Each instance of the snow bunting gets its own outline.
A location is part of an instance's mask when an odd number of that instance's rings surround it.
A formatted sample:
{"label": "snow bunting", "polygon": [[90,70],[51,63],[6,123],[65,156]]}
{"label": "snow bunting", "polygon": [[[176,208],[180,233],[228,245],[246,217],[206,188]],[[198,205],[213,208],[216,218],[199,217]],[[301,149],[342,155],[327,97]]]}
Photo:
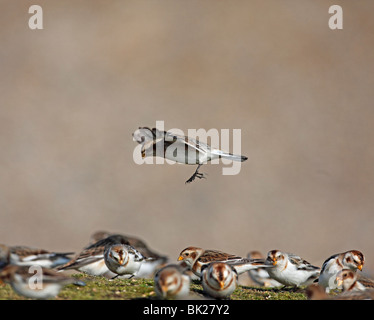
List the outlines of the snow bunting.
{"label": "snow bunting", "polygon": [[198,172],[201,166],[209,161],[216,159],[223,158],[242,162],[248,159],[247,157],[240,155],[236,155],[213,148],[207,144],[191,138],[187,136],[182,136],[159,130],[156,128],[151,129],[147,127],[138,127],[140,128],[133,133],[133,140],[142,145],[141,152],[142,158],[156,156],[168,159],[180,163],[192,165],[199,165],[194,173],[186,182],[187,183],[194,181],[196,177],[200,179],[205,177],[202,173]]}
{"label": "snow bunting", "polygon": [[72,259],[68,256],[74,254],[74,252],[60,253],[47,251],[47,250],[35,248],[24,246],[10,246],[9,249],[10,254],[9,257],[9,262],[14,265],[25,266],[38,265],[42,267],[49,268],[54,268],[64,264]]}
{"label": "snow bunting", "polygon": [[367,288],[364,284],[359,281],[358,281],[356,272],[353,271],[349,269],[344,269],[340,271],[339,271],[336,278],[337,286],[339,288],[341,287],[343,292],[354,291],[363,291],[367,290]]}
{"label": "snow bunting", "polygon": [[267,255],[266,264],[267,264],[273,267],[267,269],[269,274],[272,278],[286,286],[292,286],[297,287],[309,284],[313,282],[318,276],[320,271],[319,267],[311,265],[310,263],[296,255],[289,253],[282,252],[278,250],[270,250]]}
{"label": "snow bunting", "polygon": [[78,254],[74,258],[64,265],[56,268],[59,270],[63,270],[74,269],[91,275],[98,276],[104,276],[108,278],[112,278],[117,275],[109,270],[105,263],[104,257],[104,253],[105,249],[113,245],[118,244],[124,244],[129,245],[128,240],[120,235],[113,235],[106,238],[100,240],[86,247]]}
{"label": "snow bunting", "polygon": [[306,287],[305,292],[306,295],[308,300],[325,300],[330,299],[330,296],[325,292],[324,288],[319,285],[317,284],[319,283],[312,283]]}
{"label": "snow bunting", "polygon": [[[258,269],[253,269],[248,271],[248,274],[253,283],[258,286],[269,287],[278,287],[283,285],[270,277],[267,268],[256,268]],[[248,259],[258,259],[265,260],[263,254],[258,251],[251,251],[247,256]]]}
{"label": "snow bunting", "polygon": [[228,298],[234,291],[238,285],[238,275],[235,269],[231,266],[226,263],[218,262],[214,262],[207,265],[204,265],[201,270],[201,280],[203,289],[205,293],[214,298]]}
{"label": "snow bunting", "polygon": [[130,275],[129,279],[137,274],[142,264],[146,258],[138,251],[133,247],[129,245],[121,244],[115,244],[106,248],[104,252],[104,260],[106,265],[110,271],[116,274],[112,279],[117,278],[115,277],[126,275]]}
{"label": "snow bunting", "polygon": [[[152,249],[142,240],[138,238],[133,236],[125,235],[121,234],[122,238],[127,240],[128,244],[133,247],[148,259],[141,265],[139,272],[137,274],[137,278],[149,278],[153,277],[156,270],[167,263],[168,259],[166,255],[159,254]],[[96,231],[91,235],[90,240],[90,245],[115,234],[105,231]]]}
{"label": "snow bunting", "polygon": [[332,289],[337,289],[336,279],[338,272],[345,268],[349,269],[353,271],[362,270],[364,263],[364,255],[360,251],[356,250],[352,250],[333,255],[324,261],[318,281],[319,285],[325,288],[326,292],[328,292]]}
{"label": "snow bunting", "polygon": [[184,271],[185,269],[184,274],[188,275],[190,278],[190,280],[193,280],[200,281],[200,277],[194,274],[188,264],[184,261],[178,261],[178,264]]}
{"label": "snow bunting", "polygon": [[110,271],[105,262],[104,251],[109,247],[113,245],[120,244],[129,245],[133,247],[142,254],[146,258],[145,263],[141,264],[141,268],[137,274],[137,277],[149,277],[156,267],[165,261],[166,257],[163,257],[153,254],[149,257],[143,254],[142,251],[152,253],[147,248],[144,243],[138,247],[130,244],[135,242],[135,240],[120,234],[114,234],[107,237],[87,246],[69,262],[62,266],[58,267],[58,270],[74,269],[95,276],[104,276],[108,278],[114,278],[117,274]]}
{"label": "snow bunting", "polygon": [[374,290],[374,280],[370,278],[364,276],[360,273],[357,273],[356,271],[357,280],[368,289],[373,290]]}
{"label": "snow bunting", "polygon": [[347,291],[341,294],[335,295],[331,295],[327,294],[324,288],[317,283],[313,283],[307,287],[305,292],[308,300],[374,300],[374,290],[356,291]]}
{"label": "snow bunting", "polygon": [[183,299],[188,297],[190,290],[190,277],[184,273],[186,269],[183,268],[179,265],[175,264],[171,264],[164,267],[157,271],[154,277],[155,289],[158,298],[163,299]]}
{"label": "snow bunting", "polygon": [[18,266],[9,264],[0,271],[0,279],[9,284],[16,293],[23,296],[34,299],[49,299],[57,296],[63,286],[70,284],[79,284],[76,279],[69,277],[50,269],[39,267],[41,266]]}
{"label": "snow bunting", "polygon": [[263,260],[259,259],[248,259],[235,255],[226,253],[216,250],[205,250],[201,248],[195,247],[188,247],[181,252],[179,256],[178,261],[184,261],[192,271],[197,276],[201,277],[201,269],[203,265],[206,265],[212,262],[223,262],[232,265],[235,269],[238,274],[244,273],[249,270],[261,267],[266,267]]}

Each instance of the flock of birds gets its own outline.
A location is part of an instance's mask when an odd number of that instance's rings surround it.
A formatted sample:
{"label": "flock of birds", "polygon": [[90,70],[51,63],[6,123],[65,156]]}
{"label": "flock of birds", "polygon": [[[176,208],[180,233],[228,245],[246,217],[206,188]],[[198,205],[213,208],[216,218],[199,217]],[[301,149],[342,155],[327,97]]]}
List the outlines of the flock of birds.
{"label": "flock of birds", "polygon": [[[119,278],[153,278],[155,292],[159,299],[191,299],[190,280],[196,280],[201,282],[205,296],[214,299],[227,299],[239,285],[238,280],[239,275],[247,272],[257,286],[278,287],[283,286],[295,288],[307,286],[306,293],[309,299],[374,299],[374,281],[361,276],[356,270],[362,270],[364,263],[364,256],[359,250],[352,250],[333,255],[324,262],[321,268],[311,264],[297,255],[277,250],[270,250],[265,259],[260,252],[250,252],[246,258],[216,250],[207,250],[197,247],[188,247],[180,252],[178,260],[171,264],[167,256],[159,254],[152,250],[139,238],[100,231],[93,234],[89,242],[80,253],[71,258],[74,253],[59,253],[22,246],[14,246],[0,245],[0,279],[10,284],[15,292],[28,298],[43,299],[55,297],[66,284],[84,285],[83,282],[67,275],[65,270],[75,270],[95,276],[103,276],[109,279]],[[189,137],[176,135],[153,128],[142,127],[133,133],[133,140],[142,145],[141,158],[158,156],[181,163],[198,165],[196,171],[185,183],[189,182],[206,177],[198,171],[203,164],[214,159],[224,158],[242,162],[248,159],[244,156],[228,153],[212,147]],[[340,289],[339,294],[329,295],[330,290]],[[39,278],[41,286],[33,285]]]}
{"label": "flock of birds", "polygon": [[[311,264],[297,255],[277,250],[270,250],[265,259],[259,251],[251,251],[246,258],[216,250],[207,250],[197,247],[188,247],[181,251],[175,262],[170,262],[166,255],[162,255],[149,248],[143,240],[132,236],[98,231],[92,235],[88,244],[78,254],[53,252],[24,246],[14,246],[0,245],[0,279],[11,286],[17,294],[34,299],[47,299],[56,297],[62,288],[67,285],[86,285],[83,281],[69,275],[64,271],[74,270],[95,276],[102,276],[110,280],[117,278],[154,278],[154,290],[158,299],[195,299],[190,288],[191,280],[200,281],[203,289],[203,295],[209,299],[228,299],[239,285],[239,275],[247,272],[255,286],[268,287],[289,287],[293,289],[302,287],[309,299],[374,299],[374,281],[359,275],[357,271],[362,270],[364,263],[364,256],[359,250],[352,250],[333,255],[324,262],[321,268]],[[42,274],[42,286],[30,286],[38,268]],[[332,289],[334,294],[329,294]]]}

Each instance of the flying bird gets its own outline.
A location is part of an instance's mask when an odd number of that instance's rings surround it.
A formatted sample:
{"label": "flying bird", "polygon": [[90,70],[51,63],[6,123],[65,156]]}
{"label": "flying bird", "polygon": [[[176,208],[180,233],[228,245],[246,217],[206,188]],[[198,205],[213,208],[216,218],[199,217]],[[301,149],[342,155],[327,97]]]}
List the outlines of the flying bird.
{"label": "flying bird", "polygon": [[231,154],[218,149],[216,149],[205,143],[187,136],[183,136],[164,131],[161,131],[156,128],[141,127],[133,133],[133,140],[142,145],[141,152],[142,158],[158,156],[179,163],[191,165],[197,165],[197,169],[193,174],[185,183],[189,183],[193,181],[197,178],[201,179],[206,178],[203,173],[199,172],[200,167],[209,161],[222,158],[242,162],[248,159],[246,156]]}

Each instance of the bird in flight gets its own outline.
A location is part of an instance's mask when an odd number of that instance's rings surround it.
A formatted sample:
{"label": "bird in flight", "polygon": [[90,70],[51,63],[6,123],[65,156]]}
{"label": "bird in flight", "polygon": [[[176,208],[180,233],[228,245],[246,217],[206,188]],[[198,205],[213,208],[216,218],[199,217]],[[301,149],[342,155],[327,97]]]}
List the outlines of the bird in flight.
{"label": "bird in flight", "polygon": [[201,179],[206,178],[203,173],[198,172],[201,166],[211,160],[223,158],[241,162],[245,161],[249,158],[245,156],[228,153],[218,149],[214,148],[207,144],[187,136],[183,136],[164,131],[161,131],[156,128],[140,127],[133,134],[133,140],[142,145],[141,152],[142,158],[158,156],[179,163],[191,165],[197,165],[197,168],[191,177],[185,183],[190,183],[197,178]]}

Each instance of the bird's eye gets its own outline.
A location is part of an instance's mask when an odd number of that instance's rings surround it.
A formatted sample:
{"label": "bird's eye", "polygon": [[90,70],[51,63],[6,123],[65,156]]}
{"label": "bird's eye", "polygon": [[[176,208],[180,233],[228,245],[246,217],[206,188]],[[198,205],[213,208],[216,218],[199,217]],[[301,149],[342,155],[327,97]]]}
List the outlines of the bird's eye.
{"label": "bird's eye", "polygon": [[185,256],[189,256],[189,253],[185,253]]}

